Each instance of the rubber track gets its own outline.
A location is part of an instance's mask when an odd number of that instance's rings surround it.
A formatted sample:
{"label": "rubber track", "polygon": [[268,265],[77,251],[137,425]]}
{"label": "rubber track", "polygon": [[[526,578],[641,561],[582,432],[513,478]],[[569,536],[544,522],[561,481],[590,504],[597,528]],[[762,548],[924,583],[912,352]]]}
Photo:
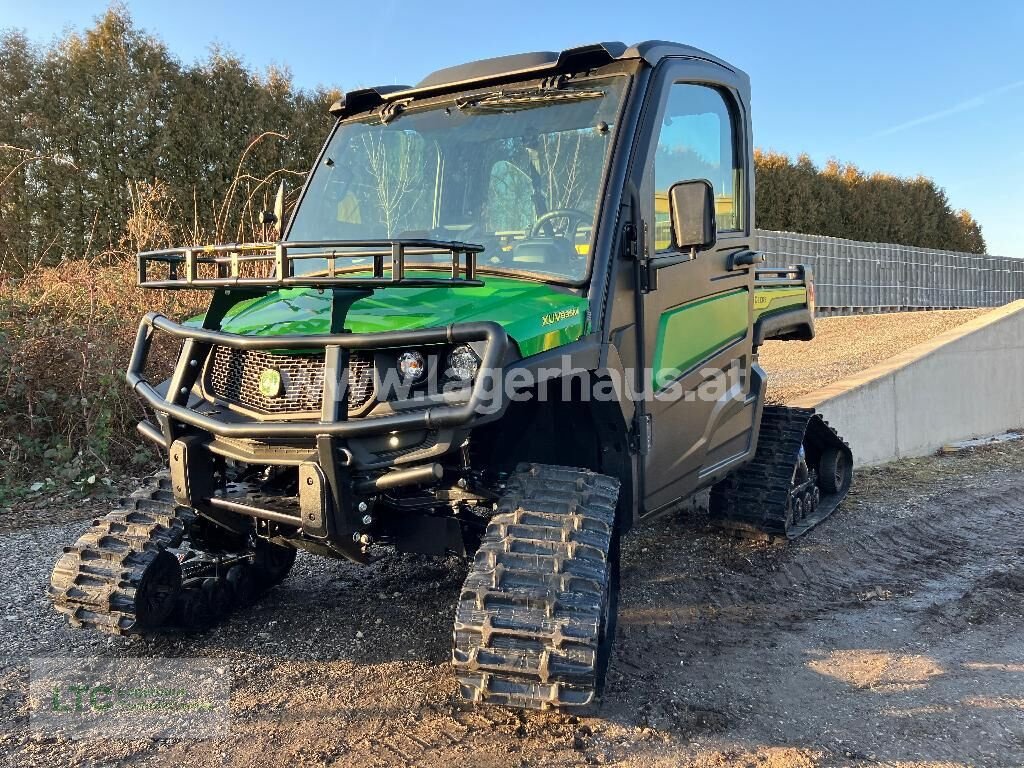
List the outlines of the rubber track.
{"label": "rubber track", "polygon": [[135,606],[136,591],[146,570],[165,549],[179,546],[194,515],[193,510],[175,504],[169,478],[162,474],[147,480],[144,486],[119,503],[118,508],[93,522],[92,526],[73,546],[67,547],[52,572],[49,593],[56,609],[67,616],[72,626],[93,628],[113,635],[125,635],[139,632]]}
{"label": "rubber track", "polygon": [[463,696],[470,701],[533,709],[585,706],[595,702],[601,681],[597,679],[602,611],[610,584],[609,552],[612,541],[619,480],[585,470],[533,464],[519,466],[510,478],[507,489],[489,523],[462,590],[457,607],[454,634],[453,663]]}
{"label": "rubber track", "polygon": [[817,439],[825,435],[837,446],[847,446],[813,409],[790,408],[782,406],[764,406],[757,447],[753,461],[712,487],[709,500],[709,510],[712,520],[739,533],[749,533],[792,538],[805,532],[829,515],[838,505],[842,498],[823,497],[818,514],[793,526],[790,507],[790,490],[798,455],[812,420],[819,419]]}
{"label": "rubber track", "polygon": [[[176,504],[167,472],[146,480],[144,485],[104,517],[94,520],[92,526],[73,546],[67,547],[52,572],[49,593],[56,609],[67,616],[73,626],[90,628],[120,636],[152,631],[205,629],[238,604],[245,604],[280,581],[290,566],[278,567],[276,572],[260,565],[258,552],[246,569],[245,598],[228,589],[223,578],[200,576],[210,568],[190,560],[182,564],[183,585],[176,596],[172,615],[165,617],[157,624],[146,624],[146,617],[139,615],[136,598],[147,571],[166,550],[186,545],[188,532],[195,515],[193,509]],[[214,582],[218,589],[209,593],[202,588],[206,582]]]}

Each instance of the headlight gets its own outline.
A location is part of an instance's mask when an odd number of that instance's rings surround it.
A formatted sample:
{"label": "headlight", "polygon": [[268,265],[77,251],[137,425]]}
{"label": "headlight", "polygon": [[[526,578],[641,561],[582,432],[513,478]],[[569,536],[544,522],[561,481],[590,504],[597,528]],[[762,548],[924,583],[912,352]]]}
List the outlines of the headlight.
{"label": "headlight", "polygon": [[409,383],[414,383],[419,381],[426,375],[426,361],[422,353],[415,350],[407,350],[399,354],[397,360],[398,364],[398,368],[404,382]]}
{"label": "headlight", "polygon": [[480,361],[479,357],[469,345],[460,345],[451,352],[448,359],[449,369],[454,376],[459,379],[465,381],[472,380],[478,372]]}

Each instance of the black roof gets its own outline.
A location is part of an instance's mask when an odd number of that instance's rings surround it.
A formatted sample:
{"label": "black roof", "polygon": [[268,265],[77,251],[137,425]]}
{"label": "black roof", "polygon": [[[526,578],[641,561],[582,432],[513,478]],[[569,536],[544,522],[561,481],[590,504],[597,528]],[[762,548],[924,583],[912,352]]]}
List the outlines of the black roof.
{"label": "black roof", "polygon": [[550,69],[559,69],[576,60],[593,59],[593,65],[626,59],[643,59],[652,66],[665,56],[681,56],[708,60],[733,70],[734,68],[705,51],[686,45],[663,41],[648,41],[628,46],[620,42],[605,42],[571,48],[560,52],[533,52],[480,60],[435,71],[420,81],[415,90],[454,85],[502,76],[523,74]]}
{"label": "black roof", "polygon": [[620,42],[606,42],[576,47],[557,52],[535,52],[510,55],[480,60],[438,70],[426,76],[415,87],[391,85],[352,91],[330,109],[332,113],[339,116],[361,112],[383,102],[450,90],[487,81],[533,75],[540,76],[547,72],[569,71],[595,67],[621,60],[642,60],[652,67],[665,57],[681,57],[703,60],[720,66],[747,79],[742,72],[718,57],[695,47],[666,41],[652,40],[628,46]]}

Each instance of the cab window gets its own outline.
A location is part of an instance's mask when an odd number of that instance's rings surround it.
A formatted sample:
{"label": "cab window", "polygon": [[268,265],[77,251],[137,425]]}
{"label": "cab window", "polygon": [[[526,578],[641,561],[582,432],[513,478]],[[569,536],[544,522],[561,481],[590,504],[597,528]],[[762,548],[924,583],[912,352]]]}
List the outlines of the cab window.
{"label": "cab window", "polygon": [[671,248],[671,227],[669,213],[668,190],[676,182],[706,178],[714,188],[717,227],[719,232],[737,231],[741,226],[740,193],[742,186],[742,168],[735,141],[735,121],[728,102],[721,92],[712,87],[678,82],[671,86],[655,152],[654,175],[655,247],[659,252]]}

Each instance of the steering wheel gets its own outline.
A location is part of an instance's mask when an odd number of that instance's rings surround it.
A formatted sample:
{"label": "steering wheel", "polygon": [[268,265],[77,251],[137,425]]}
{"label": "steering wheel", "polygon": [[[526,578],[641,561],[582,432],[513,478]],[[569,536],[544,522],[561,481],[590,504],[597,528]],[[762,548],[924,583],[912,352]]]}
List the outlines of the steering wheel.
{"label": "steering wheel", "polygon": [[575,209],[564,208],[548,211],[539,217],[531,229],[529,237],[534,238],[544,236],[541,232],[542,228],[546,230],[546,237],[555,237],[551,222],[556,219],[565,218],[572,226],[566,228],[566,236],[574,236],[581,223],[588,221],[592,218],[592,214]]}

